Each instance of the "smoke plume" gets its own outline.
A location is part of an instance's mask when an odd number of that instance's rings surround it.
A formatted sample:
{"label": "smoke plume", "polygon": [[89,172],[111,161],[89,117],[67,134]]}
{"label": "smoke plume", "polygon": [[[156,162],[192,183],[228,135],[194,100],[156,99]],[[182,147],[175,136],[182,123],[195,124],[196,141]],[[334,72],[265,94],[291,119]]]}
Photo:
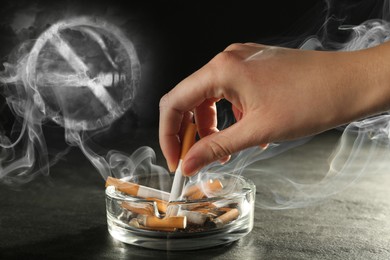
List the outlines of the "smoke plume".
{"label": "smoke plume", "polygon": [[[34,4],[20,11],[15,15],[10,25],[19,43],[8,55],[0,75],[0,90],[5,99],[8,108],[15,117],[11,130],[7,132],[6,127],[0,126],[0,182],[6,184],[21,185],[29,182],[39,175],[49,175],[49,169],[68,149],[52,154],[48,150],[42,127],[48,122],[54,122],[64,129],[64,140],[71,147],[79,147],[86,157],[103,177],[114,176],[118,178],[126,177],[135,180],[153,174],[159,176],[158,188],[168,192],[171,178],[166,169],[157,165],[155,152],[149,147],[143,146],[129,154],[111,149],[103,154],[95,149],[92,139],[95,135],[107,131],[114,122],[133,106],[139,92],[142,70],[138,51],[131,38],[120,25],[124,23],[122,18],[97,12],[94,16],[82,15],[79,10],[67,9],[48,13]],[[301,153],[300,147],[314,143],[316,136],[280,143],[272,143],[265,149],[253,147],[234,154],[230,162],[224,165],[213,163],[204,168],[195,176],[190,179],[189,184],[199,182],[217,174],[228,174],[243,175],[255,181],[258,194],[256,203],[258,207],[270,209],[281,209],[302,207],[315,203],[344,190],[355,182],[362,175],[384,166],[389,156],[390,133],[389,128],[390,116],[385,113],[339,127],[343,134],[335,146],[330,148],[329,158],[319,158],[329,161],[328,168],[313,169],[312,176],[303,176],[294,174],[304,167],[309,156],[302,154],[300,162],[289,162],[288,153]],[[358,1],[354,5],[328,1],[324,11],[323,26],[309,37],[291,41],[301,43],[295,48],[321,50],[350,51],[372,47],[388,40],[390,35],[389,6],[387,1],[379,6],[377,1],[369,7],[373,10],[368,19],[355,24],[348,15],[360,8],[366,8],[364,1]],[[233,123],[230,111],[219,106],[220,127],[224,128]],[[285,168],[272,165],[273,158],[282,158],[286,163]],[[234,188],[234,182],[227,187]]]}

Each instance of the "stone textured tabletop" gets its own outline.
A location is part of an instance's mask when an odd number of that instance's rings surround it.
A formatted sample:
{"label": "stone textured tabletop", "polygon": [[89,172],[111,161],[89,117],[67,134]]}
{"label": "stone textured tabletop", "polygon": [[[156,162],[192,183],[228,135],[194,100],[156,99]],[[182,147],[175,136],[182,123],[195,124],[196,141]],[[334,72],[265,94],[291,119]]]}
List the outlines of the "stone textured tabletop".
{"label": "stone textured tabletop", "polygon": [[[172,251],[160,251],[141,248],[115,241],[108,233],[105,212],[104,181],[78,149],[74,149],[53,167],[49,178],[38,178],[26,186],[17,190],[2,185],[0,192],[0,259],[184,259],[274,259],[390,259],[390,175],[388,171],[390,166],[373,174],[365,174],[351,186],[314,204],[302,208],[275,210],[258,207],[255,211],[254,229],[247,236],[231,244],[207,249],[186,252]],[[328,162],[319,158],[331,151],[340,136],[340,131],[329,131],[318,136],[310,142],[263,162],[270,169],[278,170],[287,168],[294,169],[294,165],[303,157],[307,158],[307,164],[298,167],[302,176],[317,170],[322,163],[325,168]],[[139,137],[128,143],[120,143],[125,147],[135,147],[141,143],[148,145],[159,151],[156,138],[144,138],[157,135],[154,129],[134,134]],[[157,163],[164,164],[161,154],[157,153]],[[249,177],[253,177],[256,183],[260,181],[253,172]],[[262,166],[256,165],[251,169]]]}

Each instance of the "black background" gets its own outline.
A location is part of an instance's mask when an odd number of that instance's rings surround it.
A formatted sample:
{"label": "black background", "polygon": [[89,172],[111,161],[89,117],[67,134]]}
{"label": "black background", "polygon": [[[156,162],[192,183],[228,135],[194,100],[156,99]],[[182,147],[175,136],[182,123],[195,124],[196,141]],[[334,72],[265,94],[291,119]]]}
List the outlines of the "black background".
{"label": "black background", "polygon": [[[202,66],[231,43],[240,42],[253,42],[296,47],[311,35],[324,36],[324,30],[328,39],[336,39],[340,36],[337,27],[341,24],[358,24],[370,18],[380,17],[383,1],[254,1],[62,1],[28,1],[2,1],[2,7],[0,11],[0,57],[1,63],[7,60],[12,49],[26,40],[37,39],[44,28],[45,19],[48,26],[62,18],[81,15],[101,16],[116,23],[125,32],[135,45],[142,65],[142,84],[133,111],[137,114],[137,118],[141,123],[158,125],[158,102],[161,96],[168,91],[184,78]],[[10,25],[18,13],[35,12],[41,23],[41,27],[35,25],[23,34],[15,32]],[[2,124],[7,126],[12,124],[3,121],[10,115],[4,110]]]}
{"label": "black background", "polygon": [[[160,97],[183,79],[202,66],[230,44],[236,42],[255,42],[296,47],[311,35],[325,36],[333,41],[347,37],[336,30],[339,24],[358,24],[370,18],[378,18],[384,1],[357,0],[323,1],[182,1],[14,1],[1,1],[0,16],[0,63],[7,61],[12,50],[24,41],[37,39],[45,27],[65,17],[80,15],[93,15],[105,17],[119,26],[134,43],[142,66],[142,83],[133,108],[121,118],[116,121],[106,134],[102,134],[98,144],[108,149],[116,148],[130,153],[142,145],[148,145],[158,151],[158,104]],[[366,199],[360,202],[350,193],[344,193],[347,197],[337,198],[323,208],[304,211],[257,211],[255,229],[246,239],[230,246],[182,253],[146,250],[122,244],[110,237],[107,231],[104,189],[104,180],[79,149],[74,149],[51,167],[50,175],[36,179],[23,188],[0,185],[0,259],[184,259],[207,259],[215,257],[219,259],[258,259],[268,255],[279,260],[284,253],[289,258],[314,255],[308,259],[343,256],[338,259],[381,257],[388,252],[386,237],[386,200],[385,185],[379,186],[379,192],[372,183],[384,184],[379,178],[367,184],[367,189],[356,189],[355,193]],[[11,26],[13,19],[22,12],[36,12],[41,22],[21,33],[15,32]],[[43,128],[49,150],[54,146],[62,146],[64,137],[63,129],[48,120]],[[305,151],[314,157],[322,158],[326,147],[330,148],[338,134],[333,132],[314,147]],[[14,117],[0,94],[0,125],[7,131],[12,127]],[[309,174],[312,161],[308,160],[302,168],[302,175]],[[157,164],[165,167],[161,153],[157,153]],[[289,161],[276,161],[275,166],[288,165]],[[289,160],[302,159],[298,154]]]}
{"label": "black background", "polygon": [[[184,78],[205,64],[218,53],[232,43],[239,42],[256,42],[270,44],[288,44],[295,47],[308,36],[317,33],[323,23],[326,12],[326,4],[322,1],[276,1],[264,3],[232,1],[84,1],[9,1],[4,3],[0,15],[0,57],[2,62],[7,61],[9,54],[13,48],[24,41],[37,38],[44,29],[42,22],[46,20],[47,26],[64,17],[80,15],[102,16],[117,23],[134,43],[142,66],[142,84],[135,103],[134,111],[137,115],[137,120],[142,123],[156,125],[158,121],[158,102],[161,96]],[[19,12],[36,12],[41,24],[26,29],[29,33],[14,32],[10,25]],[[123,124],[129,123],[123,119]]]}
{"label": "black background", "polygon": [[[61,19],[81,15],[86,15],[104,18],[120,27],[134,44],[141,63],[141,86],[135,98],[134,105],[126,114],[112,124],[111,128],[99,136],[101,144],[108,147],[114,138],[121,140],[131,138],[132,132],[141,127],[158,128],[159,109],[158,104],[161,97],[183,79],[201,67],[230,44],[238,42],[251,42],[292,47],[296,48],[309,37],[314,35],[330,41],[341,41],[347,37],[345,33],[337,30],[338,26],[344,24],[358,24],[370,18],[381,18],[384,1],[265,1],[112,1],[23,1],[2,1],[0,12],[0,63],[7,61],[12,50],[24,41],[37,39],[44,29]],[[36,13],[36,22],[21,32],[16,32],[11,25],[20,13]],[[10,130],[15,119],[5,102],[4,97],[0,96],[0,124],[6,132]],[[44,127],[45,134],[52,133],[63,135],[61,127],[48,120]]]}

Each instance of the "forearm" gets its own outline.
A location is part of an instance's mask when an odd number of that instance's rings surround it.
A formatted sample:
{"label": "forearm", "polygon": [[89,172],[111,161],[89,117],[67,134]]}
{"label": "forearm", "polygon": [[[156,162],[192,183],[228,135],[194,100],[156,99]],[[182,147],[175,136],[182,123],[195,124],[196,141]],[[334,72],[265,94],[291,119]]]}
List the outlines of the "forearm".
{"label": "forearm", "polygon": [[362,74],[356,76],[361,81],[358,89],[361,95],[360,113],[370,115],[380,113],[390,109],[390,41],[379,46],[360,51],[356,57],[357,69],[357,73]]}
{"label": "forearm", "polygon": [[372,96],[370,96],[371,99],[369,100],[371,109],[373,113],[376,113],[386,111],[390,109],[390,42],[387,42],[379,46],[362,51],[363,55],[365,55],[364,59],[368,61],[366,74],[367,73],[369,82],[367,83],[367,87],[366,91],[367,95],[372,91]]}
{"label": "forearm", "polygon": [[390,43],[386,43],[379,46],[363,50],[347,52],[333,52],[324,59],[324,62],[328,62],[329,80],[327,85],[332,86],[332,93],[333,101],[330,106],[336,114],[331,118],[329,123],[335,125],[342,124],[386,111],[390,109]]}

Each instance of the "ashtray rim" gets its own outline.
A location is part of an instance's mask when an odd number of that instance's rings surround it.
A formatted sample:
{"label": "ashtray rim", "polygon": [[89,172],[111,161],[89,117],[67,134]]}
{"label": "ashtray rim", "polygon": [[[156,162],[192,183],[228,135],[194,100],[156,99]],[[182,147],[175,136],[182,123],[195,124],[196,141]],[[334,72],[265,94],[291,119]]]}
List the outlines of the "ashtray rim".
{"label": "ashtray rim", "polygon": [[[227,195],[193,200],[181,200],[170,202],[180,205],[192,206],[191,204],[211,203],[224,200],[239,201],[243,200],[249,202],[248,211],[235,220],[220,227],[214,227],[210,229],[185,231],[181,230],[170,231],[162,230],[150,230],[134,227],[128,224],[117,221],[114,216],[107,211],[107,220],[109,232],[114,238],[125,243],[146,248],[164,250],[191,250],[207,248],[232,242],[237,240],[247,235],[253,229],[256,192],[256,186],[252,180],[241,175],[227,174],[223,175],[229,182],[229,178],[233,178],[238,179],[238,185],[241,185],[235,193],[227,193]],[[117,200],[144,203],[153,203],[156,207],[156,202],[152,200],[127,194],[120,191],[116,190],[115,186],[107,186],[105,191],[106,195],[106,200]]]}
{"label": "ashtray rim", "polygon": [[[242,181],[250,186],[250,188],[244,188],[240,191],[243,193],[235,193],[224,196],[218,196],[212,197],[193,200],[176,200],[168,202],[169,204],[173,204],[177,205],[186,204],[186,205],[199,203],[212,202],[218,201],[224,199],[231,199],[231,200],[239,198],[248,194],[256,192],[256,186],[252,180],[241,175],[236,175],[228,173],[224,173],[224,176],[229,176],[235,178],[241,179]],[[116,191],[115,186],[106,186],[105,192],[106,196],[116,199],[128,201],[133,202],[155,202],[149,199],[133,196],[128,194],[124,195],[124,193]],[[127,176],[123,178],[120,178],[120,180],[126,181]]]}

